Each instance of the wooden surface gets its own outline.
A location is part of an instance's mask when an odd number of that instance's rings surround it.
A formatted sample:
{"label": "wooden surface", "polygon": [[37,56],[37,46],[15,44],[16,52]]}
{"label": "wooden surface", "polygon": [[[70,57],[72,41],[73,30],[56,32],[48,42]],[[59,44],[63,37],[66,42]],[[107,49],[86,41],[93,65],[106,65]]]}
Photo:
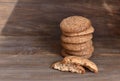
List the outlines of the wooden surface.
{"label": "wooden surface", "polygon": [[[55,41],[47,43],[42,43],[40,42],[38,47],[36,44],[33,44],[33,41],[38,44],[37,37],[33,39],[37,39],[36,40],[32,40],[28,37],[22,38],[24,37],[16,38],[14,38],[12,37],[6,40],[8,40],[9,41],[5,41],[7,44],[3,43],[3,46],[1,43],[0,46],[2,48],[4,48],[4,52],[2,49],[2,52],[0,56],[0,81],[49,81],[77,81],[81,80],[86,81],[119,81],[120,77],[120,39],[112,39],[108,38],[100,39],[96,39],[94,42],[95,47],[95,51],[91,59],[93,61],[98,65],[99,69],[99,73],[97,74],[92,73],[88,71],[87,72],[86,74],[82,75],[83,74],[78,74],[66,72],[62,72],[55,70],[51,69],[50,66],[53,62],[57,61],[62,59],[62,58],[59,54],[59,48],[55,48],[57,47],[54,45],[58,45],[59,47],[58,42]],[[11,44],[13,43],[8,43],[6,42],[10,41],[8,42],[14,41],[14,43],[14,44]],[[25,46],[23,46],[25,41],[28,41]],[[42,37],[38,39],[40,40],[44,40],[44,36],[42,39]],[[19,50],[17,52],[15,48],[19,48]],[[14,46],[14,45],[18,43],[18,46]],[[13,54],[15,51],[16,53],[17,54]],[[10,54],[5,54],[7,53],[12,53]],[[18,40],[19,40],[19,42],[15,41]],[[13,39],[11,41],[11,38]],[[34,46],[31,46],[32,45]],[[28,55],[29,54],[31,55]]]}
{"label": "wooden surface", "polygon": [[[119,24],[120,20],[120,11],[119,0],[98,0],[100,1],[92,0],[75,0],[77,1],[71,0],[27,0],[0,0],[0,81],[55,81],[108,81],[119,81],[120,79],[120,26]],[[60,44],[60,33],[59,24],[62,19],[66,17],[73,15],[81,15],[89,18],[92,22],[95,29],[94,37],[93,42],[94,40],[95,51],[91,59],[93,61],[98,65],[99,69],[99,73],[97,74],[92,73],[88,71],[85,75],[78,74],[66,72],[62,72],[55,70],[51,69],[50,66],[52,63],[61,59],[60,52],[61,49]]]}
{"label": "wooden surface", "polygon": [[[92,22],[95,29],[96,30],[94,35],[97,37],[98,36],[119,36],[120,34],[120,24],[119,26],[120,18],[120,7],[119,5],[120,1],[118,0],[98,0],[100,1],[92,0],[76,0],[78,1],[71,0],[51,0],[53,1],[45,0],[0,0],[0,25],[2,26],[0,30],[1,30],[1,35],[22,35],[20,36],[31,35],[40,36],[41,34],[43,35],[47,35],[53,36],[51,35],[58,36],[59,32],[60,32],[59,28],[59,24],[62,19],[69,16],[74,15],[81,15],[91,19]],[[55,33],[55,35],[50,33],[53,32]]]}

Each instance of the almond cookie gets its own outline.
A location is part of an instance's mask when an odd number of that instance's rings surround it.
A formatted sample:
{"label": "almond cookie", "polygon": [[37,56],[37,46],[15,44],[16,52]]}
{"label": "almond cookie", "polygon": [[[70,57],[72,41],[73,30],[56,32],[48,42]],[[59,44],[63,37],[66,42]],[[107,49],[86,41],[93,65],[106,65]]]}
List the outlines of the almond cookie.
{"label": "almond cookie", "polygon": [[81,66],[76,64],[69,63],[65,63],[58,61],[60,62],[57,62],[53,64],[52,65],[51,67],[58,70],[63,71],[67,71],[77,73],[84,74],[85,73],[85,69]]}
{"label": "almond cookie", "polygon": [[65,57],[62,61],[64,63],[71,63],[80,65],[87,68],[91,71],[95,73],[99,72],[98,71],[98,69],[95,63],[87,59],[81,57],[73,56],[69,56]]}
{"label": "almond cookie", "polygon": [[62,42],[69,43],[83,43],[88,41],[92,39],[93,35],[91,34],[87,34],[89,35],[77,36],[71,37],[63,35],[61,37]]}
{"label": "almond cookie", "polygon": [[91,40],[89,41],[88,41],[84,43],[73,44],[69,43],[65,43],[63,42],[61,43],[62,47],[68,50],[74,51],[78,51],[88,48],[86,47],[91,47],[92,45],[92,40]]}
{"label": "almond cookie", "polygon": [[85,30],[91,26],[91,24],[90,20],[84,17],[80,16],[71,16],[69,17],[68,17],[62,20],[61,24],[60,22],[60,27],[62,31],[67,32],[79,32]]}
{"label": "almond cookie", "polygon": [[84,31],[80,32],[71,33],[65,32],[61,32],[66,36],[76,36],[83,35],[90,34],[94,32],[94,28],[92,26],[90,27]]}
{"label": "almond cookie", "polygon": [[66,53],[73,55],[92,55],[93,51],[94,51],[94,47],[92,46],[90,47],[80,51],[75,51],[65,50]]}
{"label": "almond cookie", "polygon": [[66,53],[67,52],[63,49],[61,52],[61,54],[63,57],[70,56],[77,56],[85,58],[89,58],[93,55],[91,54],[84,55],[80,54],[82,55],[77,55]]}

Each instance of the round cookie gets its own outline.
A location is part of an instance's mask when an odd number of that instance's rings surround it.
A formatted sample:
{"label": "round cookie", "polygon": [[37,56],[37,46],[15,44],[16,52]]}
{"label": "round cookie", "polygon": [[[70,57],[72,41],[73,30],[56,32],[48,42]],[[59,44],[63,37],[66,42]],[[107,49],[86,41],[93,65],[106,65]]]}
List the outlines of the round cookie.
{"label": "round cookie", "polygon": [[71,37],[63,35],[61,37],[62,42],[69,43],[83,43],[88,41],[92,39],[93,35],[91,34],[87,34],[89,35],[77,36]]}
{"label": "round cookie", "polygon": [[84,55],[74,55],[66,53],[64,49],[61,51],[61,55],[64,57],[69,56],[77,56],[85,58],[89,58],[93,55],[92,54]]}
{"label": "round cookie", "polygon": [[84,31],[80,32],[72,33],[65,32],[61,32],[66,36],[76,36],[89,34],[94,32],[94,28],[92,26],[90,27]]}
{"label": "round cookie", "polygon": [[94,47],[92,46],[90,47],[85,49],[81,51],[75,51],[65,50],[66,53],[73,55],[92,55],[93,51],[94,51]]}
{"label": "round cookie", "polygon": [[84,49],[88,48],[92,46],[92,40],[88,41],[84,43],[73,44],[69,43],[65,43],[63,42],[61,43],[62,47],[68,50],[75,51],[80,51]]}
{"label": "round cookie", "polygon": [[60,24],[60,29],[65,32],[79,32],[85,30],[91,26],[91,24],[90,20],[84,17],[80,16],[71,16],[69,17],[68,17],[62,20]]}

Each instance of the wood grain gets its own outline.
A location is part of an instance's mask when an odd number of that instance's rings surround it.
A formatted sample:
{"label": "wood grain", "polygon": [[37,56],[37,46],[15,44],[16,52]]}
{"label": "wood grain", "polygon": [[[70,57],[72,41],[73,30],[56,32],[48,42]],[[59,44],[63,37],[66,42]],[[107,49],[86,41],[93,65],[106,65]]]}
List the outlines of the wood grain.
{"label": "wood grain", "polygon": [[1,71],[0,77],[2,81],[21,81],[28,81],[26,80],[33,81],[33,80],[36,81],[40,80],[44,81],[48,80],[53,81],[76,81],[80,80],[89,81],[108,81],[119,81],[119,77],[120,69],[119,71],[120,65],[120,55],[118,54],[114,55],[114,53],[112,53],[112,57],[109,53],[99,53],[92,57],[91,60],[95,62],[98,65],[99,69],[99,73],[97,74],[92,73],[88,71],[87,72],[87,73],[83,75],[79,74],[72,73],[66,72],[62,72],[49,68],[51,64],[55,61],[57,61],[61,59],[61,57],[60,56],[49,54],[51,55],[47,55],[42,52],[41,51],[41,55],[1,55],[0,60],[0,73]]}
{"label": "wood grain", "polygon": [[[9,2],[2,2],[1,4],[5,3],[10,4],[16,4],[16,5],[9,18],[10,19],[6,18],[8,22],[5,25],[1,32],[1,35],[33,35],[37,36],[41,34],[41,31],[50,32],[55,32],[59,31],[59,24],[62,19],[69,16],[74,15],[81,15],[91,19],[91,20],[96,31],[95,32],[95,36],[118,36],[120,35],[119,30],[120,32],[120,27],[119,23],[120,19],[120,7],[118,3],[120,2],[119,0],[111,1],[113,0],[102,0],[98,1],[92,0],[84,1],[86,0],[78,0],[76,1],[70,0],[63,1],[65,0],[51,0],[53,1],[45,0],[35,0],[37,1],[29,0],[19,0],[15,2],[11,3],[7,0],[5,0]],[[10,10],[8,5],[8,11],[10,12],[11,8]],[[1,24],[3,23],[4,25],[4,22],[1,22]],[[13,0],[9,0],[11,1]],[[16,26],[17,24],[17,28]]]}
{"label": "wood grain", "polygon": [[[120,18],[120,7],[119,5],[120,1],[118,0],[75,0],[77,1],[71,0],[17,0],[0,0],[0,81],[48,81],[46,80],[53,81],[79,81],[77,80],[84,81],[119,81],[120,79],[120,58],[120,24],[119,26]],[[95,50],[91,59],[93,61],[98,65],[99,69],[99,73],[97,74],[92,73],[88,71],[84,75],[67,72],[61,72],[50,68],[50,66],[53,62],[63,59],[60,55],[61,48],[60,43],[60,36],[61,32],[60,31],[59,24],[62,19],[72,15],[81,15],[86,17],[89,18],[92,22],[95,29],[94,37],[93,41],[94,41]]]}
{"label": "wood grain", "polygon": [[85,75],[78,74],[66,72],[62,72],[55,70],[51,69],[50,66],[53,62],[63,59],[62,58],[60,55],[60,47],[59,43],[57,39],[55,40],[49,36],[48,37],[36,36],[37,37],[31,36],[18,36],[20,37],[12,36],[1,36],[0,39],[0,70],[1,74],[0,75],[0,79],[3,81],[27,81],[27,80],[32,81],[36,81],[40,80],[44,81],[48,80],[53,81],[76,81],[80,80],[89,81],[113,81],[119,81],[120,69],[120,49],[120,39],[116,38],[113,39],[109,38],[105,38],[103,37],[95,39],[94,40],[95,51],[91,59],[93,61],[98,65],[99,69],[99,73],[97,74],[92,73],[88,71],[87,72]]}

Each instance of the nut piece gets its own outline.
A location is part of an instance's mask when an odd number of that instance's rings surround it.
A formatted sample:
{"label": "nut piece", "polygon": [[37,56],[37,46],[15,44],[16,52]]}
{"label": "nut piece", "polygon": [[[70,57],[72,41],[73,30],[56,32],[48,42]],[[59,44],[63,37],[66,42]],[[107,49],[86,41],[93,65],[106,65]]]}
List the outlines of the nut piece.
{"label": "nut piece", "polygon": [[96,64],[89,60],[81,57],[73,56],[68,56],[64,58],[62,62],[64,63],[68,63],[72,64],[70,63],[80,65],[85,67],[89,69],[91,71],[95,73],[99,72],[98,71],[98,69],[96,65]]}
{"label": "nut piece", "polygon": [[51,67],[58,70],[62,71],[66,71],[78,73],[83,74],[85,73],[85,69],[81,66],[76,64],[68,63],[57,62],[53,64],[52,65]]}

